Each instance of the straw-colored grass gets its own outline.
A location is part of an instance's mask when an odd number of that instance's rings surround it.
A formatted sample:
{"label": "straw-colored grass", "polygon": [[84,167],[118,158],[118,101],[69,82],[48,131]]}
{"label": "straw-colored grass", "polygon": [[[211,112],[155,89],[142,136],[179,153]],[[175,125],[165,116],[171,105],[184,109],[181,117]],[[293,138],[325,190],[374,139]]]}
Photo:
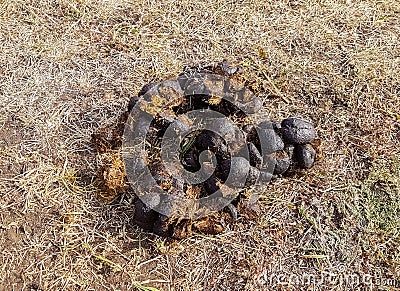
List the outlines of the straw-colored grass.
{"label": "straw-colored grass", "polygon": [[[400,287],[400,259],[400,145],[400,2],[395,0],[381,1],[364,0],[330,1],[224,1],[40,0],[0,0],[0,290],[149,290],[153,287],[162,290],[305,290],[308,286],[299,284],[272,286],[278,282],[288,283],[289,276],[332,274],[343,277],[370,275],[381,288]],[[145,83],[164,79],[180,72],[185,65],[207,61],[220,61],[225,58],[241,65],[264,101],[271,119],[281,119],[293,115],[312,120],[322,141],[320,159],[313,169],[273,182],[261,197],[263,215],[255,221],[238,220],[229,231],[217,236],[196,236],[173,243],[142,231],[132,223],[132,210],[126,197],[109,204],[98,201],[94,180],[98,160],[90,144],[90,134],[102,126],[113,123],[125,109],[128,101]],[[342,282],[316,283],[315,290],[354,288]]]}

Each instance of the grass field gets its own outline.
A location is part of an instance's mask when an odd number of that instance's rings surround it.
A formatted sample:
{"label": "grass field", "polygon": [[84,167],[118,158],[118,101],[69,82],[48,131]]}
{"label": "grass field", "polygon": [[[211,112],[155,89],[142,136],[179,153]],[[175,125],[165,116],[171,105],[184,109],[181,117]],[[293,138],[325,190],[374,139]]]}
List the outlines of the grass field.
{"label": "grass field", "polygon": [[[396,0],[282,1],[239,0],[235,1],[45,0],[0,0],[0,290],[350,290],[369,286],[373,290],[396,290],[400,285],[400,3]],[[113,123],[126,108],[128,100],[146,83],[161,80],[179,73],[185,65],[208,61],[221,61],[225,58],[243,66],[273,120],[296,116],[313,121],[322,142],[322,153],[313,169],[273,182],[261,196],[263,215],[255,221],[238,220],[227,232],[216,236],[197,235],[180,241],[172,242],[142,231],[132,223],[132,209],[124,198],[109,204],[99,201],[93,181],[99,160],[90,143],[90,134],[101,127]],[[308,276],[314,284],[301,279]]]}

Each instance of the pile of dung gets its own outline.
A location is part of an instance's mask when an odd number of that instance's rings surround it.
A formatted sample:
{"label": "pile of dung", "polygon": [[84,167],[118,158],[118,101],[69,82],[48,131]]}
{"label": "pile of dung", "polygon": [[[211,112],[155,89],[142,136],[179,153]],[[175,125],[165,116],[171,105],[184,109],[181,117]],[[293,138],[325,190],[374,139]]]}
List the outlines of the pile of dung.
{"label": "pile of dung", "polygon": [[317,155],[312,143],[316,137],[316,132],[312,124],[299,118],[287,118],[280,122],[267,121],[262,101],[247,87],[242,69],[225,62],[187,68],[175,79],[145,85],[136,97],[130,100],[127,111],[120,118],[116,125],[101,129],[92,135],[92,141],[96,150],[106,157],[99,170],[98,183],[103,197],[112,198],[127,191],[135,192],[132,206],[135,210],[134,222],[144,229],[166,237],[183,238],[194,232],[213,234],[221,233],[229,224],[240,216],[254,220],[260,213],[257,196],[270,181],[280,177],[290,169],[298,168],[305,169],[311,168]]}

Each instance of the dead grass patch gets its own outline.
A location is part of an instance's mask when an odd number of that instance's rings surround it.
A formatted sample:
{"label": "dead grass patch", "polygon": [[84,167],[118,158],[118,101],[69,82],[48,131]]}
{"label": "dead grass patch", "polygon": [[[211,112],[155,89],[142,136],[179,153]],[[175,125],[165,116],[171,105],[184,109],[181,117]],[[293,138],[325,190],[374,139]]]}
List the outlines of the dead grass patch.
{"label": "dead grass patch", "polygon": [[[398,228],[398,176],[400,85],[399,1],[137,1],[64,0],[28,1],[2,0],[0,6],[0,284],[6,290],[94,290],[129,290],[150,286],[163,290],[280,289],[260,279],[273,274],[319,274],[323,272],[369,274],[377,278],[400,278]],[[263,197],[263,216],[257,221],[246,223],[240,220],[226,233],[215,236],[196,236],[172,244],[138,229],[131,221],[132,216],[129,198],[125,196],[109,205],[96,200],[94,182],[96,158],[90,145],[90,134],[106,124],[115,124],[132,94],[136,94],[143,84],[164,79],[181,71],[186,64],[221,60],[225,57],[242,64],[264,102],[271,119],[281,119],[293,115],[312,120],[322,141],[323,156],[311,171],[295,173],[283,180],[272,183]],[[333,288],[317,285],[314,289]]]}

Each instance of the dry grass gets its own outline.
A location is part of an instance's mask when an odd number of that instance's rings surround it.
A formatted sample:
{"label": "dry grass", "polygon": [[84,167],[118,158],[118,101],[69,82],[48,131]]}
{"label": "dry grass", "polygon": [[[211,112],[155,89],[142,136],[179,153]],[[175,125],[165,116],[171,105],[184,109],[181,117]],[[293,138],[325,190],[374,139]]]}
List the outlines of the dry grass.
{"label": "dry grass", "polygon": [[[147,290],[148,285],[163,290],[225,290],[306,289],[307,286],[272,286],[262,280],[277,274],[369,274],[376,279],[400,279],[400,162],[399,157],[400,123],[400,3],[396,1],[257,1],[183,1],[0,0],[0,286],[5,290]],[[133,224],[128,199],[123,198],[111,204],[101,203],[96,197],[93,181],[97,160],[89,142],[91,133],[103,125],[113,123],[126,107],[128,99],[146,83],[176,74],[187,64],[203,61],[221,61],[225,57],[242,64],[274,120],[296,114],[313,121],[323,142],[323,156],[312,170],[274,182],[262,196],[263,216],[252,222],[240,220],[226,233],[216,236],[197,236],[173,243],[143,232]],[[330,287],[317,284],[316,290],[355,288],[333,282]]]}

